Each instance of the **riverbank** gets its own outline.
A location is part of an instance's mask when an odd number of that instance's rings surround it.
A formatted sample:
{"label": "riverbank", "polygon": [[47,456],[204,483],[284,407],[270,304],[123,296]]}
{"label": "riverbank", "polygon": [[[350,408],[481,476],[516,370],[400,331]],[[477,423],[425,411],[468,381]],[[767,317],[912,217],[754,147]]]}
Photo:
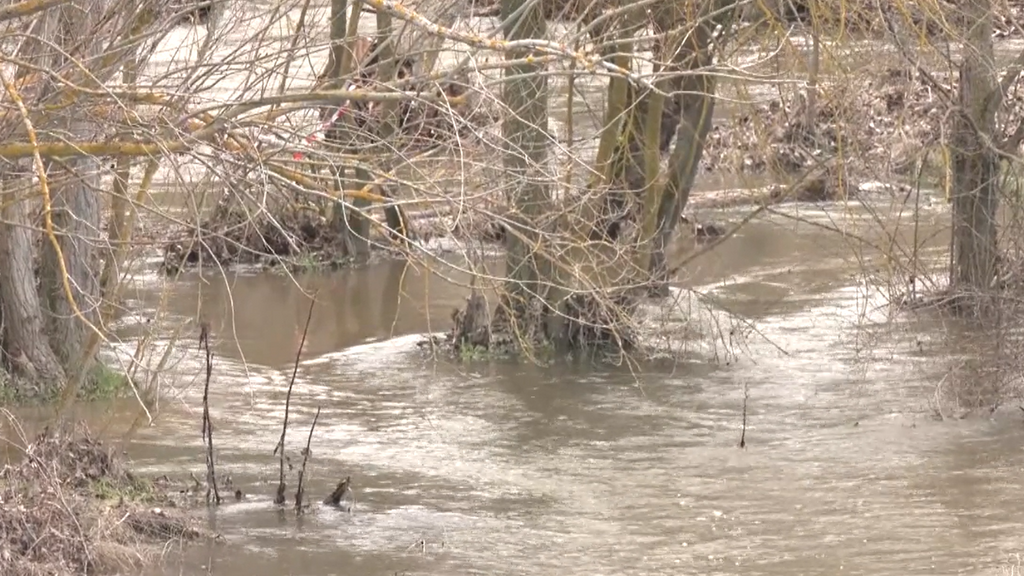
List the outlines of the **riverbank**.
{"label": "riverbank", "polygon": [[0,472],[0,573],[11,576],[106,574],[121,573],[144,566],[156,560],[167,542],[186,542],[216,537],[202,528],[186,511],[189,494],[134,475],[121,455],[87,434],[62,434],[46,431],[21,450],[11,447],[17,462],[9,464]]}

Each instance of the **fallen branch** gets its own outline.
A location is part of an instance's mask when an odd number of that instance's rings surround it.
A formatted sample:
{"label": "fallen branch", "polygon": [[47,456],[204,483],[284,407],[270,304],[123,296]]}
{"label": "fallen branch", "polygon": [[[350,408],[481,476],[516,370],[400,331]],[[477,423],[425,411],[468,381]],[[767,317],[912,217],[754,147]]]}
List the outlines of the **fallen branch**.
{"label": "fallen branch", "polygon": [[311,442],[318,419],[322,408],[318,406],[317,411],[313,420],[307,440],[307,444],[303,453],[303,460],[298,474],[297,489],[295,496],[296,513],[301,514],[303,510],[302,503],[304,492],[304,488],[303,483],[307,462],[310,454]]}
{"label": "fallen branch", "polygon": [[281,435],[278,443],[274,450],[274,454],[279,456],[280,467],[279,472],[279,483],[274,502],[278,505],[283,505],[286,500],[285,464],[286,460],[285,451],[285,441],[290,408],[290,402],[300,360],[302,352],[307,335],[316,299],[316,293],[314,293],[309,309],[307,317],[293,367],[293,372],[291,376],[286,398],[285,412]]}

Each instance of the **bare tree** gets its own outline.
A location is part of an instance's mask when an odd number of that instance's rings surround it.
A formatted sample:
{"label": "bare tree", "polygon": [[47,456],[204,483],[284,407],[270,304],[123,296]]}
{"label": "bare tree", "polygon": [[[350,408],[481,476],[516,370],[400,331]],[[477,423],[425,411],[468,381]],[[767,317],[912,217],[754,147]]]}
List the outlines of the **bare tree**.
{"label": "bare tree", "polygon": [[1000,192],[998,188],[1000,161],[998,150],[993,145],[996,128],[996,114],[1001,104],[1002,97],[996,71],[992,37],[992,3],[988,0],[970,0],[961,4],[963,28],[963,55],[959,70],[958,102],[960,109],[956,116],[952,145],[953,203],[953,230],[951,288],[956,292],[979,295],[990,291],[997,273],[997,218]]}
{"label": "bare tree", "polygon": [[[12,45],[13,78],[3,76],[7,100],[18,107],[5,115],[2,128],[5,141],[28,139],[27,156],[33,159],[31,165],[8,158],[2,169],[4,186],[3,224],[0,228],[0,304],[6,324],[2,344],[8,360],[6,367],[21,384],[22,390],[46,393],[63,390],[72,395],[90,369],[101,336],[100,287],[98,269],[101,222],[100,186],[101,162],[97,156],[43,154],[40,149],[42,138],[57,136],[74,141],[98,141],[108,133],[96,114],[86,114],[79,104],[86,94],[98,94],[127,61],[147,57],[143,52],[152,47],[153,35],[145,36],[146,24],[159,20],[163,3],[81,0],[40,5],[23,13],[18,25],[26,35]],[[41,245],[40,264],[36,270],[37,245],[33,240],[33,206],[40,206],[45,240]]]}

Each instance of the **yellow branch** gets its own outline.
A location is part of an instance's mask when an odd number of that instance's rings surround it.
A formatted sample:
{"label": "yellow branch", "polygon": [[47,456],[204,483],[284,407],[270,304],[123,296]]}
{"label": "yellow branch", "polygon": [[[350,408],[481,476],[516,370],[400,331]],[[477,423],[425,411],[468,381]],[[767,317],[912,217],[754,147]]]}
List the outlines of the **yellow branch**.
{"label": "yellow branch", "polygon": [[62,142],[38,143],[33,133],[27,143],[23,142],[4,144],[0,144],[0,159],[13,160],[38,156],[49,158],[65,158],[85,156],[129,156],[148,157],[188,150],[189,145],[182,141],[160,143],[145,141],[86,142],[76,143]]}
{"label": "yellow branch", "polygon": [[22,17],[29,16],[67,2],[69,0],[28,0],[0,8],[0,22],[2,22]]}

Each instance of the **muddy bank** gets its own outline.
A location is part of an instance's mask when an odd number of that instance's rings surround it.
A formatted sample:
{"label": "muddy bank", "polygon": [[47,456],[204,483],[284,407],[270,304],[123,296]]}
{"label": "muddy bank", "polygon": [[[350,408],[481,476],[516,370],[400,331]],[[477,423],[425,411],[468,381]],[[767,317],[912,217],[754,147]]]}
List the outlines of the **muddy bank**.
{"label": "muddy bank", "polygon": [[[810,111],[805,92],[794,92],[755,105],[742,113],[720,121],[712,128],[702,161],[702,172],[792,175],[827,166],[852,180],[900,180],[915,176],[920,169],[941,165],[939,150],[948,144],[949,111],[956,99],[955,84],[948,76],[933,73],[929,78],[910,68],[887,68],[879,73],[859,78],[844,78],[841,82],[824,85],[819,89],[816,106]],[[1011,92],[1004,103],[1008,110],[1003,116],[1003,125],[1014,126],[1024,114],[1024,97]]]}
{"label": "muddy bank", "polygon": [[145,564],[159,557],[161,546],[171,541],[188,541],[215,537],[202,529],[181,507],[185,501],[177,492],[132,474],[121,456],[87,434],[68,435],[45,432],[16,455],[21,461],[4,467],[0,474],[0,573],[7,575],[66,575],[119,573]]}
{"label": "muddy bank", "polygon": [[[719,119],[711,131],[701,164],[703,174],[756,174],[773,183],[763,188],[694,193],[689,210],[800,202],[846,201],[864,197],[866,182],[882,182],[893,191],[916,176],[922,167],[934,167],[939,161],[937,150],[946,144],[943,127],[949,107],[941,92],[952,90],[952,82],[941,77],[926,78],[909,69],[894,68],[821,86],[814,110],[810,110],[803,92],[794,92],[742,109],[740,113]],[[436,240],[469,241],[497,246],[504,238],[506,208],[501,195],[483,194],[468,195],[458,190],[439,193],[451,200],[441,208],[404,208],[401,215],[381,213],[380,202],[393,206],[404,197],[400,190],[377,196],[369,212],[374,219],[368,231],[369,250],[354,259],[343,229],[331,219],[328,199],[311,201],[310,196],[275,181],[246,177],[224,182],[222,202],[199,225],[186,228],[165,245],[163,266],[167,273],[200,266],[251,266],[297,270],[332,269],[375,258],[403,256],[411,242],[434,253],[442,249]],[[1011,115],[1021,116],[1023,98],[1010,94]],[[259,205],[253,204],[252,198],[274,198]]]}

